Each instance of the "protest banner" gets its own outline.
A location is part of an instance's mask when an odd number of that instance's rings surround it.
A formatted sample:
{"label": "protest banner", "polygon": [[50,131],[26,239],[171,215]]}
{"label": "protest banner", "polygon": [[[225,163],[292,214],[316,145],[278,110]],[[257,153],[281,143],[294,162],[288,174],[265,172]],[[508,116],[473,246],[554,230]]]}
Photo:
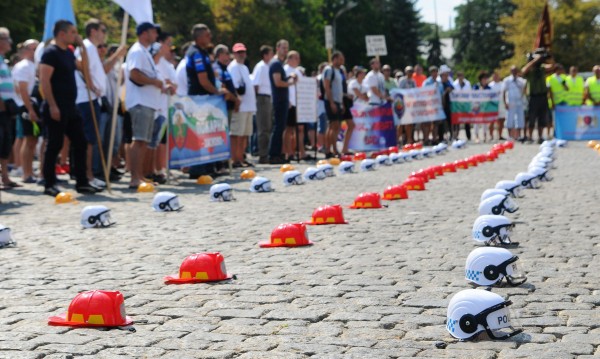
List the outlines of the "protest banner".
{"label": "protest banner", "polygon": [[555,129],[557,138],[567,140],[595,140],[600,138],[600,107],[596,106],[556,106],[554,111],[555,117]]}
{"label": "protest banner", "polygon": [[500,91],[488,90],[465,90],[461,91],[454,91],[450,93],[451,111],[451,124],[476,123],[490,123],[498,119],[498,110],[500,95]]}
{"label": "protest banner", "polygon": [[222,96],[194,96],[184,97],[174,96],[169,109],[169,168],[179,168],[226,160],[230,158],[230,148],[227,112],[225,100]]}
{"label": "protest banner", "polygon": [[300,123],[315,123],[317,120],[317,79],[313,77],[300,77],[296,84],[296,100],[297,122]]}
{"label": "protest banner", "polygon": [[391,103],[387,103],[379,106],[369,106],[365,107],[355,106],[351,109],[355,127],[349,142],[349,148],[356,151],[377,151],[397,144],[396,133]]}
{"label": "protest banner", "polygon": [[405,89],[395,89],[391,90],[392,104],[394,120],[396,125],[402,125],[419,123],[436,121],[446,119],[443,110],[441,97],[437,88],[433,87],[421,87],[423,88]]}

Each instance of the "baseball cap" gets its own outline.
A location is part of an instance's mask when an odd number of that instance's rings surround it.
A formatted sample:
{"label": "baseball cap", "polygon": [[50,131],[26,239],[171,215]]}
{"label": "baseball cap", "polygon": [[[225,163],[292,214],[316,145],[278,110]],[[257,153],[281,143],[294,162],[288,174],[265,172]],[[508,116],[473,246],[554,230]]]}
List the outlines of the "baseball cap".
{"label": "baseball cap", "polygon": [[239,52],[243,52],[248,51],[243,43],[237,43],[233,45],[232,50],[234,53]]}
{"label": "baseball cap", "polygon": [[441,66],[439,70],[440,74],[446,73],[450,73],[451,72],[451,68],[445,64]]}
{"label": "baseball cap", "polygon": [[159,27],[158,25],[148,22],[144,22],[137,25],[136,30],[136,34],[139,35],[145,32],[146,31],[153,29],[158,29]]}

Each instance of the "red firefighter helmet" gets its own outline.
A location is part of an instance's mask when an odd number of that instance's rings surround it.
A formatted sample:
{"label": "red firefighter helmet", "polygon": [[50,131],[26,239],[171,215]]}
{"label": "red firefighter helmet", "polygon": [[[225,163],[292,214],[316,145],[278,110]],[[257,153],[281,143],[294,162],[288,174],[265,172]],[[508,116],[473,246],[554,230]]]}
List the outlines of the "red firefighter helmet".
{"label": "red firefighter helmet", "polygon": [[185,258],[181,264],[179,274],[167,276],[164,279],[166,284],[192,283],[215,282],[231,279],[232,275],[227,274],[223,256],[217,252],[212,253],[199,253],[191,255]]}
{"label": "red firefighter helmet", "polygon": [[429,180],[430,176],[425,172],[424,173],[422,169],[416,172],[412,172],[409,177],[417,177],[422,179],[425,183],[429,182]]}
{"label": "red firefighter helmet", "polygon": [[393,153],[397,153],[399,152],[399,148],[396,146],[390,146],[389,148],[388,146],[388,151],[390,154]]}
{"label": "red firefighter helmet", "polygon": [[367,158],[366,154],[363,152],[358,152],[354,154],[353,159],[355,161],[359,161],[363,160]]}
{"label": "red firefighter helmet", "polygon": [[514,147],[514,142],[510,141],[506,141],[503,143],[503,147],[506,149],[513,149]]}
{"label": "red firefighter helmet", "polygon": [[506,150],[502,144],[497,144],[492,147],[493,151],[494,150],[500,154],[501,154],[505,153],[505,149]]}
{"label": "red firefighter helmet", "polygon": [[488,162],[489,161],[494,161],[498,158],[498,154],[494,151],[490,151],[486,154]]}
{"label": "red firefighter helmet", "polygon": [[441,166],[443,170],[443,172],[455,172],[457,171],[456,166],[454,163],[443,163]]}
{"label": "red firefighter helmet", "polygon": [[469,168],[469,164],[465,161],[467,160],[458,160],[453,163],[455,164],[457,169],[467,169]]}
{"label": "red firefighter helmet", "polygon": [[428,178],[431,179],[436,179],[436,175],[434,170],[430,167],[427,168],[419,170],[419,172],[422,171],[427,174]]}
{"label": "red firefighter helmet", "polygon": [[422,191],[426,189],[425,186],[425,181],[423,181],[423,178],[419,177],[410,177],[404,181],[402,185],[406,187],[407,190]]}
{"label": "red firefighter helmet", "polygon": [[408,193],[407,188],[403,185],[395,185],[393,186],[388,186],[384,191],[383,198],[381,199],[386,200],[393,200],[408,199]]}
{"label": "red firefighter helmet", "polygon": [[345,154],[347,155],[342,155],[341,157],[341,161],[345,161],[350,162],[355,161],[355,157],[353,155]]}
{"label": "red firefighter helmet", "polygon": [[429,168],[434,172],[435,176],[442,176],[444,175],[444,171],[443,167],[439,165],[434,165],[436,166],[430,166]]}
{"label": "red firefighter helmet", "polygon": [[413,145],[413,149],[421,149],[423,148],[423,144],[422,142],[418,142],[414,144]]}
{"label": "red firefighter helmet", "polygon": [[282,247],[296,247],[312,245],[314,243],[310,241],[309,242],[307,230],[305,224],[299,223],[290,223],[286,224],[282,224],[276,227],[272,232],[269,242],[262,242],[258,245],[263,248]]}
{"label": "red firefighter helmet", "polygon": [[131,325],[133,322],[132,318],[126,316],[123,295],[118,291],[93,290],[80,293],[71,301],[67,312],[49,318],[47,324],[57,326],[92,327],[118,327]]}
{"label": "red firefighter helmet", "polygon": [[382,208],[381,201],[381,197],[379,193],[373,192],[366,192],[360,194],[355,198],[354,203],[349,207],[352,209],[377,209]]}
{"label": "red firefighter helmet", "polygon": [[342,205],[325,205],[319,207],[313,211],[312,216],[310,222],[306,222],[303,224],[310,225],[320,225],[343,224],[348,224],[348,222],[344,220]]}
{"label": "red firefighter helmet", "polygon": [[413,144],[407,144],[402,147],[403,151],[405,151],[406,152],[411,150],[415,148],[414,147]]}
{"label": "red firefighter helmet", "polygon": [[478,166],[478,161],[475,156],[472,156],[464,159],[469,167],[474,167]]}

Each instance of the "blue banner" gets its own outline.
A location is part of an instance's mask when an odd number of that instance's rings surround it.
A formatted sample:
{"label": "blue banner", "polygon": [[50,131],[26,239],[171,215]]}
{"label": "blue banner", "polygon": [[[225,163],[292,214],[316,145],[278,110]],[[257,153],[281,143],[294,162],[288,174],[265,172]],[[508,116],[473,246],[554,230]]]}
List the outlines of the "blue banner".
{"label": "blue banner", "polygon": [[54,37],[53,34],[53,30],[55,23],[59,20],[66,20],[70,21],[74,24],[76,24],[75,20],[75,16],[72,7],[71,0],[48,0],[46,4],[45,21],[44,33],[42,41],[46,42]]}
{"label": "blue banner", "polygon": [[394,117],[391,103],[387,103],[379,106],[354,106],[351,110],[355,124],[355,127],[349,142],[349,148],[356,151],[375,151],[388,148],[388,147],[397,145],[396,128],[394,124]]}
{"label": "blue banner", "polygon": [[230,159],[230,148],[228,118],[226,104],[223,96],[189,96],[183,97],[173,96],[169,110],[169,168],[181,168],[226,160]]}
{"label": "blue banner", "polygon": [[567,140],[594,140],[600,138],[600,106],[556,106],[554,113],[555,115],[555,134],[557,138]]}

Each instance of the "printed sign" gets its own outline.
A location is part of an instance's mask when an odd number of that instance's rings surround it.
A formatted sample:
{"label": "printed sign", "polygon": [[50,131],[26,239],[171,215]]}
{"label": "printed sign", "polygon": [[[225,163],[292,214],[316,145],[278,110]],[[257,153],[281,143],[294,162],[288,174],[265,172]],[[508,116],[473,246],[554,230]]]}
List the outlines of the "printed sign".
{"label": "printed sign", "polygon": [[450,93],[451,109],[451,114],[452,124],[473,123],[489,123],[497,120],[499,104],[500,92],[492,90],[465,90],[461,91],[454,91]]}
{"label": "printed sign", "polygon": [[557,138],[567,140],[595,140],[600,138],[600,107],[596,106],[556,106],[554,111],[555,117],[555,129]]}
{"label": "printed sign", "polygon": [[300,123],[315,123],[317,120],[317,79],[314,77],[300,77],[296,84],[297,122]]}
{"label": "printed sign", "polygon": [[365,107],[359,106],[354,106],[351,110],[355,126],[349,142],[349,148],[356,151],[377,151],[397,144],[396,129],[392,112],[392,105],[387,103],[379,106],[369,106]]}
{"label": "printed sign", "polygon": [[387,56],[387,51],[386,40],[384,35],[368,35],[364,37],[366,40],[367,56],[371,57],[372,56]]}
{"label": "printed sign", "polygon": [[411,89],[395,89],[391,90],[390,95],[392,98],[392,104],[394,119],[396,125],[402,125],[419,123],[436,121],[445,119],[440,93],[436,87],[423,87]]}

